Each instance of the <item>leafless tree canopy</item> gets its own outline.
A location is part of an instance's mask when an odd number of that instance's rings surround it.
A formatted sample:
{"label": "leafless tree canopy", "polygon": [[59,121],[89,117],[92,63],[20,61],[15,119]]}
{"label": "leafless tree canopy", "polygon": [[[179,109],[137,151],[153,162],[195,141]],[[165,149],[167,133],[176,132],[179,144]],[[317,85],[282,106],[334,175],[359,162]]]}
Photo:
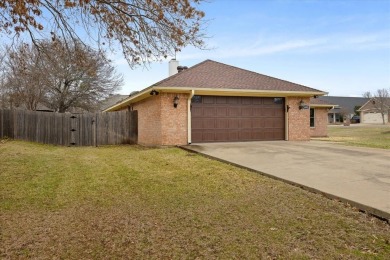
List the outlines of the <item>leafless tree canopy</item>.
{"label": "leafless tree canopy", "polygon": [[33,110],[37,109],[38,104],[43,104],[57,112],[65,112],[72,108],[79,108],[89,111],[94,110],[100,101],[117,90],[123,81],[121,76],[117,75],[114,68],[103,52],[94,50],[80,43],[67,44],[63,41],[53,41],[48,40],[35,43],[38,45],[22,44],[12,51],[10,51],[6,62],[6,87],[8,90],[10,100],[14,106],[23,105],[26,109]]}
{"label": "leafless tree canopy", "polygon": [[154,59],[160,59],[188,45],[203,48],[204,44],[203,40],[204,36],[202,32],[204,13],[197,8],[202,0],[126,0],[112,1],[90,0],[31,0],[27,1],[15,0],[0,0],[0,35],[21,36],[26,34],[36,43],[38,39],[57,39],[77,41],[89,44],[96,43],[101,48],[111,47],[113,49],[119,48],[127,60],[130,66],[138,65]]}
{"label": "leafless tree canopy", "polygon": [[9,102],[6,87],[5,89],[6,77],[6,73],[5,68],[6,70],[5,62],[6,58],[7,50],[6,46],[0,46],[0,108],[5,108],[9,106]]}
{"label": "leafless tree canopy", "polygon": [[362,96],[365,98],[371,98],[372,96],[371,92],[369,91],[365,91],[367,92],[364,92]]}

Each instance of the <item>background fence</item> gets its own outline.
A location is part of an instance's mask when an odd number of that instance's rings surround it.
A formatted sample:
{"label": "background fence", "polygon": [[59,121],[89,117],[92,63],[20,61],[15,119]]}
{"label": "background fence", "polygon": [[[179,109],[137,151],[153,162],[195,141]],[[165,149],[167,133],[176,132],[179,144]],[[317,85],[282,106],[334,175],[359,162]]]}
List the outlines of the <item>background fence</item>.
{"label": "background fence", "polygon": [[15,139],[24,140],[48,144],[71,146],[91,146],[115,144],[137,143],[138,135],[138,120],[137,111],[125,111],[101,113],[72,114],[14,110],[0,110],[0,138],[8,137]]}

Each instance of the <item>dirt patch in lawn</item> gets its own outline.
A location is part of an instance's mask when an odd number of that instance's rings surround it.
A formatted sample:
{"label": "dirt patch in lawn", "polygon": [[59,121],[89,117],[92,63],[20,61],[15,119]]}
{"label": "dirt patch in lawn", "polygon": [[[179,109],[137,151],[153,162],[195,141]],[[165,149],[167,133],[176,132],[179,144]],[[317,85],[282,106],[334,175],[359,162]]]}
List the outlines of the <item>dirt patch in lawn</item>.
{"label": "dirt patch in lawn", "polygon": [[170,258],[326,258],[386,258],[390,253],[390,226],[384,222],[361,213],[346,205],[257,174],[193,154],[175,148],[165,149],[147,149],[134,146],[125,146],[90,148],[64,148],[20,142],[8,142],[0,148],[0,186],[0,258],[149,258],[153,259]]}

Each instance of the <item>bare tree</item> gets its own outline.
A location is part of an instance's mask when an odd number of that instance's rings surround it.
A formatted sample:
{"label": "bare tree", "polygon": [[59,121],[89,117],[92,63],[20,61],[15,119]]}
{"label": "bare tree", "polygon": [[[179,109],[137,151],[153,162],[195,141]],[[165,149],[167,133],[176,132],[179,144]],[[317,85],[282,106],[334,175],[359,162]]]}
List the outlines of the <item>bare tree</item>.
{"label": "bare tree", "polygon": [[367,92],[364,92],[362,96],[365,98],[372,98],[372,95],[370,91],[365,91]]}
{"label": "bare tree", "polygon": [[5,0],[0,2],[0,34],[7,35],[11,37],[27,35],[35,43],[40,39],[50,38],[54,41],[59,38],[66,41],[81,42],[88,44],[96,43],[101,48],[120,49],[130,66],[144,64],[152,60],[166,57],[188,45],[192,45],[200,48],[204,47],[203,35],[204,13],[199,10],[199,4],[204,0],[124,0],[114,1],[92,0],[67,0],[63,1],[47,0],[35,0],[29,1]]}
{"label": "bare tree", "polygon": [[8,92],[6,86],[6,60],[8,48],[7,46],[0,46],[0,108],[9,108],[10,106],[9,101],[9,97]]}
{"label": "bare tree", "polygon": [[62,113],[67,111],[71,108],[80,108],[84,110],[91,111],[95,110],[100,101],[116,91],[123,82],[122,76],[117,74],[114,67],[111,65],[104,52],[95,50],[80,43],[65,44],[67,42],[58,40],[54,42],[46,40],[38,42],[34,45],[23,44],[9,55],[8,67],[10,72],[8,78],[8,86],[13,96],[23,103],[28,110],[36,110],[38,104],[44,104],[55,111]]}
{"label": "bare tree", "polygon": [[371,103],[375,110],[381,114],[383,123],[384,125],[386,122],[384,117],[390,113],[390,90],[384,88],[382,89],[378,89],[373,95],[369,92],[365,92],[366,96],[371,98]]}
{"label": "bare tree", "polygon": [[45,88],[42,83],[45,73],[42,73],[42,65],[39,54],[36,49],[26,44],[22,44],[13,49],[9,48],[8,55],[6,61],[6,69],[7,71],[5,87],[7,92],[8,99],[10,103],[10,108],[24,106],[22,107],[28,110],[36,110],[38,106],[43,101]]}

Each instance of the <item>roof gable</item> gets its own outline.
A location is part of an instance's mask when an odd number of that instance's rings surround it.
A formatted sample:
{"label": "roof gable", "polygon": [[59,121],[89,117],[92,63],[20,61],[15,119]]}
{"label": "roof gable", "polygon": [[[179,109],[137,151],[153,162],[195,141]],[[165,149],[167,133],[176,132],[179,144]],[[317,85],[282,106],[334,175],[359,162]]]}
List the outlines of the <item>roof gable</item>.
{"label": "roof gable", "polygon": [[374,98],[369,99],[363,106],[362,105],[358,111],[373,110],[377,110],[382,107],[382,100],[383,102],[383,107],[386,108],[390,108],[390,98],[383,99],[381,100],[377,98],[374,97]]}
{"label": "roof gable", "polygon": [[276,91],[286,91],[309,92],[318,92],[323,93],[322,91],[291,82],[268,76],[222,63],[210,60],[206,60],[202,62],[152,85],[152,87],[176,87],[191,88],[226,89]]}

